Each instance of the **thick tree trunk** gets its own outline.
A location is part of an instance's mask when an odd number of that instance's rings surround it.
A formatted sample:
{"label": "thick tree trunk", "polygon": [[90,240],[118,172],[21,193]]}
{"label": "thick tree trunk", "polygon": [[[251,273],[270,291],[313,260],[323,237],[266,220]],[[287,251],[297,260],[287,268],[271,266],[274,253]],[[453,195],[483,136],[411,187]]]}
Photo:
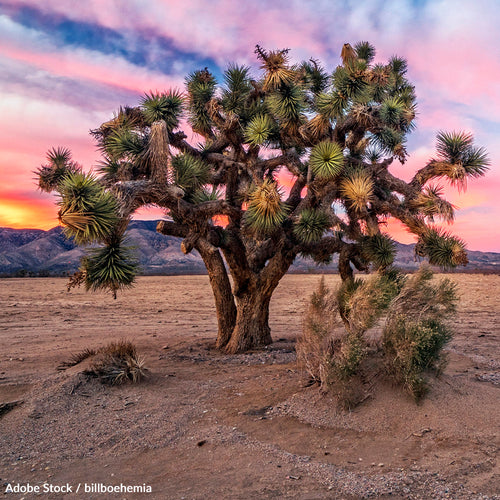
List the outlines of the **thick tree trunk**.
{"label": "thick tree trunk", "polygon": [[296,254],[283,248],[271,258],[265,268],[257,275],[253,275],[244,287],[240,287],[235,297],[237,309],[237,314],[235,328],[225,349],[225,353],[237,353],[269,345],[272,341],[269,324],[269,307],[272,295],[274,291],[294,260]]}
{"label": "thick tree trunk", "polygon": [[270,344],[272,341],[268,322],[269,318],[269,307],[271,295],[255,288],[236,298],[237,313],[235,326],[230,339],[225,348],[225,352],[232,354],[247,351],[251,349],[261,347]]}
{"label": "thick tree trunk", "polygon": [[218,331],[216,345],[217,349],[224,349],[228,343],[235,326],[236,320],[236,307],[231,288],[231,284],[221,255],[218,250],[214,251],[214,247],[204,240],[199,239],[195,246],[203,259],[207,270],[214,297],[215,304],[218,323]]}

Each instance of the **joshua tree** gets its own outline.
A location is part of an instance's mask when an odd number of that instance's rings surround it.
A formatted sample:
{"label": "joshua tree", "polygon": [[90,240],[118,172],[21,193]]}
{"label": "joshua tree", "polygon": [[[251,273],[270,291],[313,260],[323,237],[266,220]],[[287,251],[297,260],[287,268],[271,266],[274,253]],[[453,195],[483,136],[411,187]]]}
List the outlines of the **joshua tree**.
{"label": "joshua tree", "polygon": [[[59,220],[78,244],[103,243],[83,260],[80,277],[88,288],[116,290],[134,283],[134,263],[123,241],[129,219],[138,208],[151,204],[165,209],[166,217],[156,227],[160,233],[182,238],[181,249],[185,254],[197,249],[206,266],[215,299],[218,322],[217,347],[231,354],[270,343],[269,304],[273,291],[298,255],[309,256],[319,263],[328,262],[333,254],[339,254],[339,271],[343,280],[352,279],[353,269],[386,268],[394,260],[394,242],[379,229],[390,216],[401,221],[418,239],[416,254],[428,257],[432,264],[452,267],[468,263],[463,241],[432,225],[435,218],[453,221],[454,207],[442,198],[442,189],[431,181],[444,178],[463,188],[469,177],[483,176],[489,163],[485,150],[474,146],[471,134],[440,132],[437,137],[437,156],[420,169],[408,183],[392,175],[389,168],[395,159],[404,163],[407,157],[406,136],[413,129],[416,110],[415,89],[406,78],[407,62],[395,56],[386,64],[373,64],[375,49],[364,41],[354,47],[344,44],[340,65],[330,74],[314,59],[292,66],[287,50],[269,51],[257,46],[255,51],[263,72],[258,79],[252,79],[249,68],[229,64],[221,87],[207,68],[186,76],[186,93],[174,90],[146,94],[138,107],[122,107],[112,119],[91,132],[103,154],[97,177],[83,173],[66,149],[51,149],[47,164],[38,170],[40,188],[60,193]],[[187,141],[187,136],[180,128],[184,116],[196,136],[196,145]],[[287,191],[282,187],[285,179],[291,186]]]}

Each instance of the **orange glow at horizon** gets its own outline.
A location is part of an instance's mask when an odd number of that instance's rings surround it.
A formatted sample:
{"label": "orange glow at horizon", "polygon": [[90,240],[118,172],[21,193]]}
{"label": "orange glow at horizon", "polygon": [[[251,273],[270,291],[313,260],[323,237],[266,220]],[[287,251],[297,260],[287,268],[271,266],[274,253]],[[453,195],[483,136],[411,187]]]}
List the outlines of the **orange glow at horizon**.
{"label": "orange glow at horizon", "polygon": [[31,201],[21,200],[0,200],[0,227],[7,227],[15,229],[39,229],[48,230],[58,225],[58,221],[56,217],[56,210],[54,206],[35,203]]}

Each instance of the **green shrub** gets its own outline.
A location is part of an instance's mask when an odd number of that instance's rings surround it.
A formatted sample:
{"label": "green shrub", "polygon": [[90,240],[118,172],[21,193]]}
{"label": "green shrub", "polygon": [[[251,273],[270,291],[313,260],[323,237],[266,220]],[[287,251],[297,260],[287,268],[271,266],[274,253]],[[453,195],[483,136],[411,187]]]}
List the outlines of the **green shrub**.
{"label": "green shrub", "polygon": [[432,282],[433,272],[428,268],[424,267],[408,280],[392,304],[383,333],[382,343],[385,361],[388,372],[393,378],[398,383],[418,401],[429,390],[426,376],[432,373],[439,375],[446,365],[446,356],[442,353],[444,346],[453,338],[447,323],[448,318],[455,312],[457,299],[456,285],[448,279],[443,279],[436,283]]}
{"label": "green shrub", "polygon": [[409,278],[393,269],[385,270],[365,279],[346,280],[333,293],[326,286],[323,278],[312,295],[303,319],[303,329],[296,346],[298,363],[323,390],[335,392],[341,406],[350,408],[363,399],[362,383],[365,358],[372,356],[370,366],[380,365],[380,354],[375,356],[377,350],[370,350],[366,338],[366,332],[384,321],[382,337],[382,354],[388,374],[418,401],[426,393],[428,386],[427,375],[432,374],[439,375],[446,363],[446,356],[442,353],[444,346],[453,338],[445,320],[454,312],[457,299],[455,285],[446,278],[434,284],[432,271],[425,267]]}
{"label": "green shrub", "polygon": [[446,365],[446,356],[442,354],[443,347],[451,340],[452,335],[448,328],[441,322],[434,319],[428,319],[420,321],[409,321],[404,316],[398,315],[389,321],[384,331],[384,340],[383,344],[388,371],[398,383],[418,401],[429,390],[424,374],[432,372],[439,375]]}

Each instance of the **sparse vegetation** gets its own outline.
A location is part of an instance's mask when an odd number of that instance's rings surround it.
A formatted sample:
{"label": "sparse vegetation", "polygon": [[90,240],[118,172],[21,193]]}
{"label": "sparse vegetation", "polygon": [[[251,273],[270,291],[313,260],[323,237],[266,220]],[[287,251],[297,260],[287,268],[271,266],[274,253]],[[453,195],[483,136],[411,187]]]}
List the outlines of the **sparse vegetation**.
{"label": "sparse vegetation", "polygon": [[442,349],[451,340],[452,334],[446,321],[455,310],[457,298],[455,285],[447,278],[436,284],[431,282],[433,272],[424,268],[409,279],[398,296],[391,305],[383,333],[383,349],[386,366],[390,375],[408,392],[418,401],[428,390],[427,376],[432,373],[438,375],[446,365],[447,359]]}
{"label": "sparse vegetation", "polygon": [[[364,279],[344,281],[334,293],[326,287],[323,277],[304,314],[302,335],[297,340],[297,358],[299,364],[324,391],[334,391],[343,407],[352,407],[364,397],[361,387],[363,377],[370,375],[362,371],[363,364],[379,371],[381,354],[387,373],[418,401],[426,392],[428,387],[426,378],[430,374],[439,374],[446,364],[446,356],[441,352],[452,335],[445,321],[455,310],[456,298],[455,285],[446,278],[437,283],[432,282],[433,272],[424,266],[414,275],[408,278],[393,269]],[[384,324],[380,348],[367,342],[367,332],[379,324],[382,318]]]}
{"label": "sparse vegetation", "polygon": [[144,359],[137,354],[136,348],[131,342],[122,340],[117,342],[112,342],[98,349],[86,349],[79,353],[73,355],[69,361],[59,365],[59,369],[65,369],[71,366],[74,366],[82,362],[86,359],[91,358],[90,365],[82,372],[89,376],[96,377],[103,383],[116,385],[128,382],[136,383],[142,380],[146,375],[148,370],[145,366]]}

